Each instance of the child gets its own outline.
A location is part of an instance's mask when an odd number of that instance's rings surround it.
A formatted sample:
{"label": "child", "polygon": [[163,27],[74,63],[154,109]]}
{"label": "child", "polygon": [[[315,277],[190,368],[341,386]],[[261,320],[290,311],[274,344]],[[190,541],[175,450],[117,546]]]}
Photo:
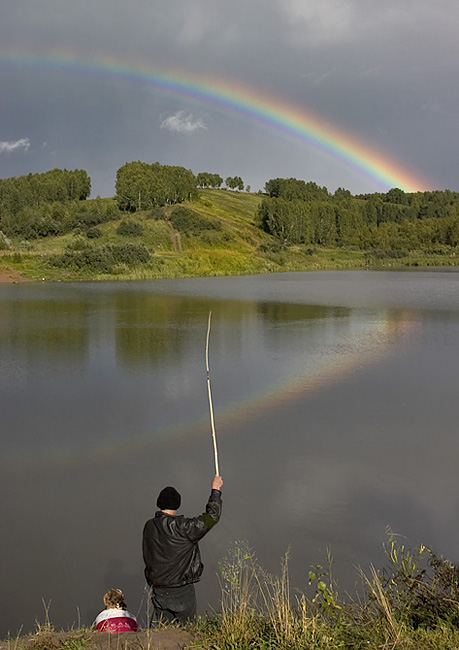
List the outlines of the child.
{"label": "child", "polygon": [[120,589],[109,589],[104,596],[104,602],[106,609],[101,612],[97,617],[95,621],[97,631],[102,632],[108,632],[117,633],[137,631],[138,627],[137,621],[135,616],[127,611],[123,593]]}

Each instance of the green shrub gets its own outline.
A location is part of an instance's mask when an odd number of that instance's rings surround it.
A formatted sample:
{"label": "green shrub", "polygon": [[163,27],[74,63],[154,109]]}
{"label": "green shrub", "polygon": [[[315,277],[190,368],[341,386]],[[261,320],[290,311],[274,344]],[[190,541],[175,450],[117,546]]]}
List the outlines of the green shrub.
{"label": "green shrub", "polygon": [[383,545],[390,566],[379,572],[374,572],[374,581],[371,585],[371,592],[382,609],[390,608],[393,618],[415,629],[419,627],[435,627],[442,621],[457,627],[459,623],[459,569],[447,560],[435,554],[431,548],[423,545],[413,550],[406,548],[392,531],[388,529],[389,540]]}
{"label": "green shrub", "polygon": [[151,211],[147,216],[152,219],[159,220],[164,219],[165,215],[164,213],[164,209],[160,207],[154,207]]}
{"label": "green shrub", "polygon": [[174,228],[180,232],[187,235],[200,235],[202,232],[214,230],[221,231],[221,226],[218,222],[214,222],[183,206],[179,206],[174,208],[170,216],[170,220]]}
{"label": "green shrub", "polygon": [[73,229],[80,227],[83,228],[87,228],[99,225],[106,222],[116,220],[120,217],[118,214],[95,212],[83,211],[76,213],[72,220],[71,224]]}
{"label": "green shrub", "polygon": [[87,238],[92,239],[100,238],[103,234],[101,229],[96,226],[92,226],[87,230],[86,234]]}
{"label": "green shrub", "polygon": [[56,267],[70,269],[93,271],[101,273],[112,273],[115,265],[125,265],[129,267],[135,266],[148,262],[150,258],[150,253],[146,246],[139,244],[128,243],[117,245],[106,245],[99,247],[91,247],[86,244],[86,248],[82,250],[76,250],[68,249],[63,254],[51,256],[48,261]]}
{"label": "green shrub", "polygon": [[89,249],[82,251],[74,251],[68,250],[60,255],[54,255],[49,258],[50,263],[57,267],[66,269],[89,270],[105,273],[110,273],[113,263],[113,261],[110,255],[106,255],[102,248],[96,249]]}
{"label": "green shrub", "polygon": [[262,243],[258,246],[258,250],[263,253],[277,253],[281,252],[284,248],[285,247],[282,247],[280,243],[276,242],[272,242],[268,243]]}
{"label": "green shrub", "polygon": [[66,246],[66,250],[73,251],[78,251],[88,249],[90,246],[89,242],[80,234],[77,234]]}
{"label": "green shrub", "polygon": [[126,220],[121,222],[116,231],[118,235],[127,236],[142,236],[144,231],[142,225],[134,221]]}
{"label": "green shrub", "polygon": [[112,245],[107,245],[102,248],[112,255],[115,263],[122,263],[131,266],[148,262],[150,258],[150,253],[147,247],[143,244],[125,243],[126,244]]}

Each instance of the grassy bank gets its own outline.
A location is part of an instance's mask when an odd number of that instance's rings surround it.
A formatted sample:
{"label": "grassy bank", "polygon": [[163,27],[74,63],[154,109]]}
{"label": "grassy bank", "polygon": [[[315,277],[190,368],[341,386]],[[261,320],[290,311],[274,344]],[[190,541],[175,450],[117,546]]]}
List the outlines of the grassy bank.
{"label": "grassy bank", "polygon": [[[19,274],[31,280],[71,281],[80,280],[128,280],[204,276],[243,275],[289,271],[375,267],[456,266],[459,262],[458,251],[454,248],[426,252],[416,251],[402,255],[387,251],[365,251],[342,247],[329,248],[317,246],[284,246],[276,239],[260,230],[256,224],[255,215],[262,197],[256,194],[218,190],[202,190],[199,201],[182,205],[192,212],[195,228],[174,228],[168,218],[151,212],[140,212],[129,215],[116,214],[109,220],[99,223],[94,227],[83,226],[64,235],[29,239],[10,239],[0,247],[0,272],[5,276]],[[112,199],[95,199],[84,202],[86,210],[101,208],[108,210]],[[126,226],[123,233],[120,227],[121,222]]]}
{"label": "grassy bank", "polygon": [[253,553],[245,544],[237,542],[220,564],[222,595],[220,612],[202,618],[185,628],[166,627],[121,635],[98,634],[92,629],[80,629],[57,633],[50,623],[48,612],[44,624],[39,625],[36,634],[8,639],[1,644],[4,650],[85,650],[116,648],[147,650],[154,648],[173,650],[180,647],[190,647],[196,650],[248,650],[254,648],[274,650],[344,650],[382,649],[405,650],[457,650],[459,646],[459,570],[446,560],[438,556],[429,548],[421,546],[413,550],[408,549],[391,533],[384,545],[388,563],[381,571],[371,567],[365,572],[359,571],[364,593],[358,598],[342,598],[332,576],[332,562],[330,556],[327,567],[316,565],[310,568],[308,589],[303,593],[291,589],[288,568],[288,555],[282,560],[280,575],[270,575],[259,566]]}

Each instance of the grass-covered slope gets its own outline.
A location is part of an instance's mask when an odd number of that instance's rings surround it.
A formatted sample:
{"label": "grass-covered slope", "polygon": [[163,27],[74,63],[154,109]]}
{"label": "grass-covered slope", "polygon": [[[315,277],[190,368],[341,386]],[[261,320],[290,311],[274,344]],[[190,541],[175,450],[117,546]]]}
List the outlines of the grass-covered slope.
{"label": "grass-covered slope", "polygon": [[[73,215],[72,227],[65,235],[28,238],[3,237],[0,241],[0,278],[17,280],[18,274],[33,280],[63,280],[144,279],[201,276],[238,275],[273,272],[336,268],[355,268],[371,265],[443,265],[456,263],[443,255],[439,257],[424,255],[418,258],[413,255],[405,259],[383,260],[384,264],[364,251],[347,249],[304,246],[284,246],[275,238],[261,231],[256,222],[257,209],[262,199],[262,195],[226,190],[201,190],[199,200],[159,210],[129,214],[119,212],[113,199],[95,199],[82,202],[77,209],[81,210],[81,220],[75,228]],[[102,211],[105,215],[98,221],[97,216]]]}

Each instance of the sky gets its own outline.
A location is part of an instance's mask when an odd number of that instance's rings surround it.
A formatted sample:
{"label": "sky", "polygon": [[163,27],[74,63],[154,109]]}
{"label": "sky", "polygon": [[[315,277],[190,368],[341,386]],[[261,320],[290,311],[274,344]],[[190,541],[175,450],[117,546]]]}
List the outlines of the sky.
{"label": "sky", "polygon": [[0,178],[46,171],[53,168],[86,169],[92,180],[92,196],[114,196],[116,170],[133,160],[183,166],[195,173],[206,171],[226,177],[238,175],[254,191],[261,190],[268,179],[279,177],[293,177],[315,182],[333,192],[341,186],[355,194],[382,191],[398,186],[407,191],[459,189],[459,41],[457,34],[459,3],[455,0],[237,0],[128,0],[0,0]]}

